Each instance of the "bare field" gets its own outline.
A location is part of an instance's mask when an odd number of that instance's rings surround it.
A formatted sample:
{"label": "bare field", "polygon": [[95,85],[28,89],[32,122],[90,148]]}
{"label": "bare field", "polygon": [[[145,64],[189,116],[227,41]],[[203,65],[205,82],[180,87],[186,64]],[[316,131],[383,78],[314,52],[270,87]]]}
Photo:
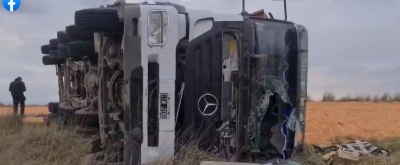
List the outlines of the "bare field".
{"label": "bare field", "polygon": [[[26,106],[25,109],[25,115],[28,117],[24,118],[25,123],[26,122],[42,122],[44,121],[42,116],[43,116],[49,113],[48,110],[47,106]],[[3,106],[5,107],[0,107],[0,115],[7,115],[12,113],[12,109],[14,109],[10,106]]]}
{"label": "bare field", "polygon": [[[331,103],[311,102],[307,106],[306,142],[314,144],[331,144],[333,139],[336,137],[346,137],[350,139],[360,138],[361,139],[377,139],[377,140],[400,136],[400,103],[365,103],[359,102],[339,103],[335,102]],[[48,113],[48,110],[46,106],[27,106],[25,112],[27,116],[24,120],[27,122],[42,122],[44,118],[34,116],[40,116]],[[12,107],[0,107],[0,114],[8,114],[12,113]]]}
{"label": "bare field", "polygon": [[307,143],[320,144],[330,144],[332,139],[336,137],[346,137],[349,139],[373,139],[380,140],[400,136],[400,103],[386,103],[358,102],[338,103],[334,102],[330,103],[321,103],[317,102],[315,103],[308,103],[307,107],[306,140]]}

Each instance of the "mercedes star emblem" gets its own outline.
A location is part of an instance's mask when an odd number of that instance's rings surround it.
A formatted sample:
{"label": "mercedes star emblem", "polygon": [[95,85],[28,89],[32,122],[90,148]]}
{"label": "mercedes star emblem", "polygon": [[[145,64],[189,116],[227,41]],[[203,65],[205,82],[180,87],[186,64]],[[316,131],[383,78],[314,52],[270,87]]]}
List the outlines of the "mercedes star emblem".
{"label": "mercedes star emblem", "polygon": [[201,114],[206,116],[210,116],[214,114],[217,111],[218,107],[218,101],[216,97],[214,95],[206,93],[207,94],[203,94],[198,100],[198,109]]}

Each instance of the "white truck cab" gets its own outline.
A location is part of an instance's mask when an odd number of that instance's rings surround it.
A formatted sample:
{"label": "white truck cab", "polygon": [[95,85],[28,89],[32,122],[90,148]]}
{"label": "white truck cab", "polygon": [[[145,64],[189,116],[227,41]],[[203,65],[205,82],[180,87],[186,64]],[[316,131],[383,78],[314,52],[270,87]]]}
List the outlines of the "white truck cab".
{"label": "white truck cab", "polygon": [[300,150],[304,142],[305,99],[307,95],[308,42],[306,29],[301,25],[286,21],[260,17],[249,14],[217,14],[210,10],[188,9],[177,4],[156,2],[132,3],[118,1],[112,5],[105,7],[79,10],[75,14],[75,24],[80,30],[94,33],[96,50],[99,60],[99,93],[98,110],[101,136],[105,158],[110,158],[107,162],[123,162],[123,164],[147,164],[161,160],[173,159],[182,144],[191,140],[199,141],[199,148],[208,151],[212,148],[229,161],[238,161],[266,162],[272,159],[286,159]]}

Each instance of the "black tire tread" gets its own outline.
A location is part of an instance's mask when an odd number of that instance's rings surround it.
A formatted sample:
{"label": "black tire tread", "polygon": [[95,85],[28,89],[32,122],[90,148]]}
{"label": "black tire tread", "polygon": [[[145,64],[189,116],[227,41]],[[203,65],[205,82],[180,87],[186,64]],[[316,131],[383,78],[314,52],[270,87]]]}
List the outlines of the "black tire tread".
{"label": "black tire tread", "polygon": [[63,62],[63,60],[59,59],[52,58],[48,55],[46,55],[42,57],[42,61],[43,65],[53,65],[62,64]]}
{"label": "black tire tread", "polygon": [[75,24],[79,29],[83,31],[94,32],[108,32],[121,30],[122,26],[122,22],[119,21],[118,14],[117,10],[112,8],[91,8],[89,9],[85,9],[79,10],[75,12]]}
{"label": "black tire tread", "polygon": [[57,34],[57,38],[60,43],[68,43],[70,41],[66,32],[67,31],[58,31]]}
{"label": "black tire tread", "polygon": [[56,50],[59,43],[58,39],[51,39],[49,40],[50,50]]}
{"label": "black tire tread", "polygon": [[57,51],[57,55],[61,57],[60,58],[68,59],[69,57],[68,47],[67,44],[59,44],[58,47]]}
{"label": "black tire tread", "polygon": [[66,27],[66,32],[70,40],[73,41],[79,40],[86,41],[93,41],[94,39],[93,33],[89,32],[85,32],[80,30],[74,25],[70,25]]}
{"label": "black tire tread", "polygon": [[54,113],[58,113],[58,107],[60,103],[58,102],[49,102],[48,104],[49,112]]}
{"label": "black tire tread", "polygon": [[86,56],[91,57],[96,55],[94,44],[93,42],[87,41],[78,41],[74,42],[70,42],[68,45],[68,50],[69,52],[71,57],[81,58],[86,57]]}
{"label": "black tire tread", "polygon": [[50,49],[50,45],[48,44],[44,45],[43,46],[42,44],[41,49],[42,54],[49,54]]}
{"label": "black tire tread", "polygon": [[55,58],[57,55],[58,57],[58,53],[57,50],[50,50],[49,52],[49,56]]}

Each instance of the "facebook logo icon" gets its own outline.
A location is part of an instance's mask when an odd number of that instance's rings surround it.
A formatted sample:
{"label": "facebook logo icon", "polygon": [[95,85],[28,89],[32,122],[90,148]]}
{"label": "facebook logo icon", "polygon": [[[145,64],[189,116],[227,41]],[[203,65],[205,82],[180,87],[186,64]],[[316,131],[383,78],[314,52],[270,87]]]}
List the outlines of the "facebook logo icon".
{"label": "facebook logo icon", "polygon": [[7,10],[11,12],[18,10],[19,6],[20,8],[21,0],[3,0],[3,7]]}

